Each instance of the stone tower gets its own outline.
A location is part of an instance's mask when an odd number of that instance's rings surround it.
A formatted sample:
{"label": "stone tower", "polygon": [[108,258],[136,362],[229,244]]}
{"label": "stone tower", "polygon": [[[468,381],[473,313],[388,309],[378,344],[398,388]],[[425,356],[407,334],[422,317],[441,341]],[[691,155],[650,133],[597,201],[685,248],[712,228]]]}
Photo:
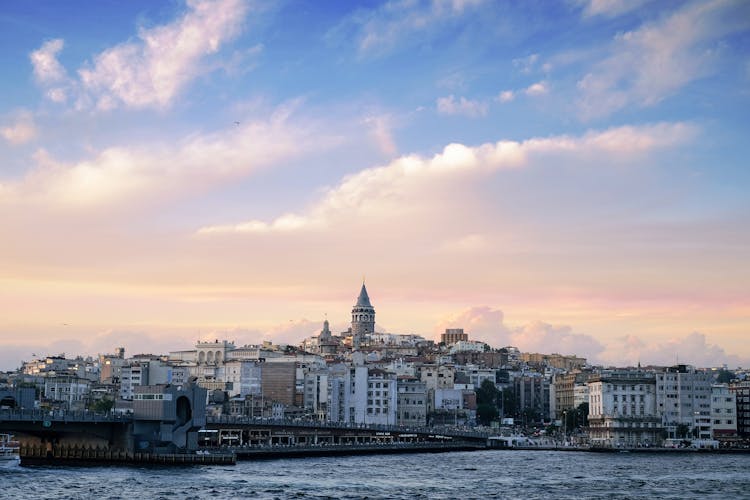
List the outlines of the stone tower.
{"label": "stone tower", "polygon": [[358,299],[352,310],[352,347],[357,350],[361,345],[366,335],[374,334],[375,320],[375,310],[371,304],[364,282],[363,284]]}

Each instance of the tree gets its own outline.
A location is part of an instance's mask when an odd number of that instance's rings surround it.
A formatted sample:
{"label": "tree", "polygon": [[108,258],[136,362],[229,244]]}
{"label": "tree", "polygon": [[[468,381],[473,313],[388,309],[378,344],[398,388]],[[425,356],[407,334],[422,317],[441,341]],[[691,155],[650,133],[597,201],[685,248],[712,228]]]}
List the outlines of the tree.
{"label": "tree", "polygon": [[578,419],[578,427],[588,427],[588,423],[589,403],[587,402],[583,402],[577,407]]}
{"label": "tree", "polygon": [[501,400],[501,393],[497,388],[494,382],[486,378],[481,384],[479,388],[475,390],[477,401],[477,420],[482,425],[489,425],[491,421],[497,419],[499,415],[498,404]]}
{"label": "tree", "polygon": [[509,387],[502,391],[502,406],[505,417],[509,415],[514,417],[518,417],[518,413],[517,402],[515,392],[513,388]]}
{"label": "tree", "polygon": [[95,402],[91,406],[92,410],[98,413],[107,413],[113,408],[114,404],[114,400],[105,397]]}
{"label": "tree", "polygon": [[681,439],[687,437],[690,430],[688,426],[685,424],[678,424],[676,428],[676,436]]}
{"label": "tree", "polygon": [[718,372],[717,381],[717,383],[722,384],[727,384],[731,382],[734,378],[734,373],[728,370],[723,369]]}
{"label": "tree", "polygon": [[489,404],[478,404],[477,409],[477,420],[480,425],[490,425],[492,421],[498,418],[499,414],[497,407]]}

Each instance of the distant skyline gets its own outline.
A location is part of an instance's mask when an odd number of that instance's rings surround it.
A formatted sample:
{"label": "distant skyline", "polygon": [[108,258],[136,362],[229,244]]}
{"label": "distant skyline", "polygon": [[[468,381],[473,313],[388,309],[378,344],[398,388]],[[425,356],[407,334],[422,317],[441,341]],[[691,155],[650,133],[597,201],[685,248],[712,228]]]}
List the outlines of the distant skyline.
{"label": "distant skyline", "polygon": [[445,327],[463,327],[471,338],[530,351],[576,354],[607,365],[643,363],[750,366],[750,41],[750,3],[743,1],[570,0],[561,2],[507,2],[475,0],[328,2],[205,0],[66,2],[9,0],[0,4],[0,312],[0,369],[12,369],[32,354],[97,353],[123,345],[132,353],[188,348],[199,338],[295,343],[320,330],[326,313],[335,333],[346,326],[364,274],[380,330],[437,338]]}

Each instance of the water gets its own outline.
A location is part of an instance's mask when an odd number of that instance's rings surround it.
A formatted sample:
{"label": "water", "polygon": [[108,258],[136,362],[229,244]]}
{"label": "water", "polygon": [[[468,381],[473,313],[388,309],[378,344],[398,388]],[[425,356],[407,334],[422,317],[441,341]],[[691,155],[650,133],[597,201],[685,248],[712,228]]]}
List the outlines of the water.
{"label": "water", "polygon": [[0,498],[69,499],[220,499],[243,498],[281,499],[291,498],[310,499],[334,498],[339,499],[384,498],[402,499],[567,498],[750,498],[750,455],[713,455],[677,454],[661,455],[489,450],[476,452],[313,458],[239,462],[236,466],[150,467],[26,467],[0,471]]}

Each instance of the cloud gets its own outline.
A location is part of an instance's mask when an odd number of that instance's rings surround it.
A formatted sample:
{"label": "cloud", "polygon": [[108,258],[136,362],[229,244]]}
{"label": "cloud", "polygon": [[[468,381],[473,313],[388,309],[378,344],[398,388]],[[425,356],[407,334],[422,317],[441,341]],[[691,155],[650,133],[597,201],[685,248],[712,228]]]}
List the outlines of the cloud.
{"label": "cloud", "polygon": [[464,97],[460,97],[457,101],[453,95],[448,95],[450,96],[438,98],[436,102],[437,110],[440,114],[453,115],[463,115],[471,117],[479,117],[487,114],[488,107],[486,103],[474,100],[469,100]]}
{"label": "cloud", "polygon": [[549,86],[547,82],[541,81],[533,84],[526,88],[523,92],[528,96],[535,97],[547,94],[549,91]]}
{"label": "cloud", "polygon": [[581,95],[578,102],[581,118],[586,119],[600,118],[632,105],[643,107],[653,106],[691,82],[714,72],[714,64],[718,57],[717,42],[723,37],[749,28],[750,24],[750,6],[745,2],[736,2],[725,0],[715,0],[706,2],[692,2],[663,20],[646,24],[635,30],[619,34],[615,38],[605,58],[594,65],[591,71],[578,81],[577,85]]}
{"label": "cloud", "polygon": [[353,33],[360,55],[382,54],[397,46],[406,38],[417,33],[431,32],[439,26],[457,19],[484,2],[486,0],[434,0],[430,1],[414,0],[393,0],[371,9],[359,9],[331,32],[329,36],[344,32]]}
{"label": "cloud", "polygon": [[162,108],[169,106],[184,87],[205,70],[201,65],[202,58],[217,52],[223,44],[237,36],[249,7],[248,3],[241,0],[189,0],[187,12],[173,22],[151,28],[140,28],[136,40],[123,43],[105,50],[94,57],[92,62],[78,69],[78,80],[67,78],[65,70],[55,58],[63,46],[63,40],[58,39],[47,42],[38,50],[30,54],[37,82],[47,90],[47,98],[60,103],[75,93],[78,107],[94,107],[105,110],[120,107],[143,108],[149,107]]}
{"label": "cloud", "polygon": [[502,103],[510,102],[514,100],[515,99],[515,95],[514,91],[510,90],[506,90],[500,92],[496,99],[497,100]]}
{"label": "cloud", "polygon": [[629,335],[618,338],[609,344],[601,356],[602,362],[616,366],[630,365],[634,366],[639,362],[643,365],[674,365],[679,363],[693,365],[699,367],[718,367],[725,364],[731,368],[750,366],[750,358],[739,356],[728,352],[718,345],[709,343],[706,334],[694,332],[683,337],[676,337],[663,341],[647,341],[635,335]]}
{"label": "cloud", "polygon": [[73,163],[59,162],[44,150],[38,150],[35,156],[36,166],[22,179],[5,183],[0,191],[0,204],[9,203],[21,206],[32,204],[51,207],[85,208],[115,206],[136,200],[178,196],[244,176],[258,169],[329,145],[333,139],[322,136],[312,137],[312,130],[315,126],[295,117],[293,126],[290,117],[297,105],[293,102],[277,107],[266,121],[250,119],[237,126],[208,133],[191,135],[174,144],[155,143],[138,147],[128,146],[112,146],[97,152],[89,158]]}
{"label": "cloud", "polygon": [[595,156],[604,153],[615,153],[624,159],[656,149],[674,146],[687,140],[695,134],[695,126],[683,123],[661,123],[636,127],[625,126],[599,131],[590,131],[578,137],[562,136],[529,139],[523,142],[503,141],[472,147],[461,144],[450,144],[440,153],[428,158],[413,155],[401,157],[384,166],[369,168],[344,178],[337,186],[328,190],[324,197],[303,214],[287,213],[269,222],[255,220],[234,224],[206,226],[198,230],[199,235],[231,233],[277,233],[315,230],[327,227],[343,217],[364,216],[385,220],[403,214],[411,207],[417,208],[417,199],[426,204],[445,204],[439,197],[447,190],[455,189],[455,183],[460,179],[487,175],[497,170],[524,167],[534,156],[553,154]]}
{"label": "cloud", "polygon": [[38,83],[45,85],[57,83],[66,79],[67,77],[66,71],[57,59],[57,55],[63,48],[64,44],[64,40],[60,39],[53,39],[44,43],[41,48],[34,51],[30,54],[30,58],[34,71],[34,76]]}
{"label": "cloud", "polygon": [[494,347],[514,346],[525,352],[557,353],[570,355],[574,354],[592,359],[604,350],[604,346],[592,336],[583,334],[574,333],[569,326],[556,326],[539,321],[535,321],[523,326],[515,327],[507,326],[504,321],[504,314],[500,309],[496,309],[486,306],[478,306],[466,309],[456,314],[447,316],[440,321],[435,329],[436,333],[442,332],[446,328],[463,328],[469,335],[470,339],[483,341]]}
{"label": "cloud", "polygon": [[370,135],[377,146],[382,153],[388,156],[392,156],[397,153],[397,149],[391,129],[392,128],[390,115],[379,115],[365,116],[364,123],[370,127]]}
{"label": "cloud", "polygon": [[512,63],[515,68],[522,73],[527,74],[531,73],[535,69],[536,65],[539,60],[539,54],[535,53],[525,57],[513,59]]}
{"label": "cloud", "polygon": [[601,17],[612,18],[619,16],[639,8],[652,0],[577,0],[576,4],[582,8],[582,17],[587,18],[601,16]]}
{"label": "cloud", "polygon": [[0,134],[6,141],[16,145],[28,142],[36,136],[37,132],[34,122],[33,115],[28,110],[21,110],[12,117],[12,123],[0,128]]}
{"label": "cloud", "polygon": [[669,366],[679,363],[691,364],[698,367],[716,367],[726,364],[731,368],[750,365],[750,359],[734,355],[717,345],[708,343],[706,334],[694,333],[664,341],[649,342],[636,335],[628,335],[605,341],[593,335],[577,333],[568,325],[554,325],[541,321],[535,321],[519,326],[509,326],[505,323],[503,311],[487,306],[475,306],[442,318],[434,329],[436,336],[447,328],[463,328],[469,335],[470,339],[483,341],[494,347],[514,346],[525,352],[555,353],[585,357],[590,364],[602,364],[610,366],[634,366],[638,363]]}

